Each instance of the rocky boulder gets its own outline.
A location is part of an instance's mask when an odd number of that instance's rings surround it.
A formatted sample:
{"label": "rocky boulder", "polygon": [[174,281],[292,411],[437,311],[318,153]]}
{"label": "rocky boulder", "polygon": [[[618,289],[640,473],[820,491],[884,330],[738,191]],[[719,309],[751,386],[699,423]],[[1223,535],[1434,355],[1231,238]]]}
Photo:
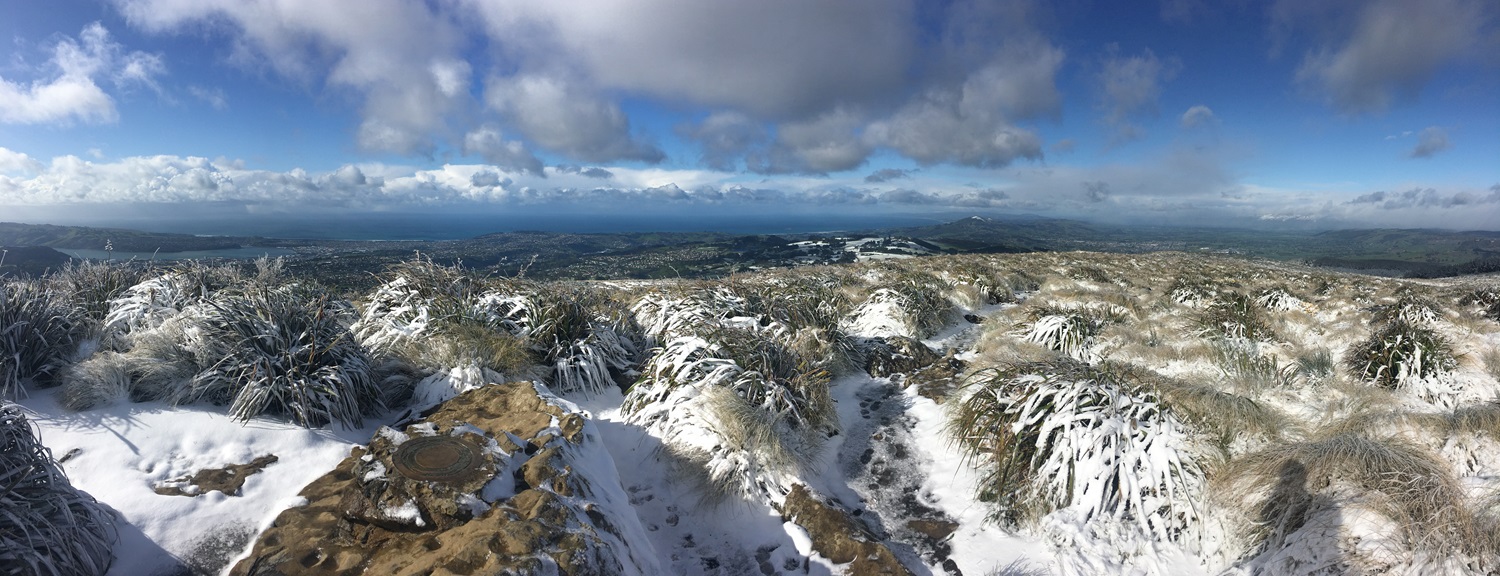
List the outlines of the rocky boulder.
{"label": "rocky boulder", "polygon": [[365,448],[358,448],[335,469],[307,486],[300,495],[307,503],[282,512],[230,574],[245,575],[308,574],[483,574],[551,572],[583,575],[647,575],[659,573],[654,551],[620,484],[616,470],[587,415],[537,384],[491,384],[457,395],[402,431],[382,427]]}

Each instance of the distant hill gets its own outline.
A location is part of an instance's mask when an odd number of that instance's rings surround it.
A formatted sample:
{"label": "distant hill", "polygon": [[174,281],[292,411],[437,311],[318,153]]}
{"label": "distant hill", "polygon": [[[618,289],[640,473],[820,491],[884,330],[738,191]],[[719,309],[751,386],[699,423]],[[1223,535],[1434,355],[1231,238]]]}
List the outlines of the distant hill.
{"label": "distant hill", "polygon": [[0,222],[0,245],[17,246],[44,246],[53,248],[102,250],[108,242],[115,250],[126,252],[150,252],[159,251],[165,253],[188,251],[231,249],[254,245],[261,246],[272,245],[266,239],[237,237],[207,237],[184,234],[156,233],[125,229],[46,225]]}
{"label": "distant hill", "polygon": [[58,269],[71,259],[68,255],[49,247],[41,246],[8,246],[0,242],[0,278],[8,276],[37,276],[49,270]]}

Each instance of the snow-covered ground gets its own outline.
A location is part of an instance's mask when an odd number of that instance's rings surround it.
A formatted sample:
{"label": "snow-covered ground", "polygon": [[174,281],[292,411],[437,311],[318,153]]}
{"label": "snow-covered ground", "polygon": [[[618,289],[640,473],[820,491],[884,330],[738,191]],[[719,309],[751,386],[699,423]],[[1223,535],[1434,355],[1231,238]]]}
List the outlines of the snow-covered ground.
{"label": "snow-covered ground", "polygon": [[[1210,260],[1195,274],[1221,273],[1226,290],[1256,297],[1272,336],[1256,341],[1211,334],[1227,328],[1203,321],[1219,294],[1193,292],[1154,271],[1165,263],[1199,262],[1185,256],[1036,255],[986,261],[997,269],[1027,270],[1011,282],[1046,281],[1004,303],[950,306],[937,330],[921,330],[901,294],[880,280],[889,269],[865,268],[860,280],[868,283],[836,323],[843,336],[859,339],[916,337],[936,353],[967,362],[970,370],[1058,356],[1029,333],[1046,319],[1070,311],[1101,318],[1068,355],[1092,366],[1131,366],[1172,382],[1130,402],[1179,403],[1185,449],[1210,476],[1241,471],[1230,463],[1269,461],[1278,449],[1302,455],[1328,439],[1360,434],[1439,463],[1473,502],[1484,502],[1500,490],[1500,437],[1464,417],[1500,400],[1500,323],[1467,315],[1451,302],[1464,290],[1496,286],[1491,279],[1414,284],[1319,273],[1289,266]],[[793,479],[845,508],[917,573],[970,575],[1071,573],[1210,574],[1471,571],[1493,550],[1475,544],[1476,565],[1421,557],[1386,507],[1390,493],[1335,476],[1324,486],[1295,486],[1307,516],[1265,548],[1238,549],[1248,531],[1208,487],[1194,484],[1194,540],[1154,540],[1128,530],[1130,518],[1100,525],[1083,506],[1058,505],[1030,523],[1005,528],[993,521],[995,503],[979,501],[985,471],[948,432],[957,399],[936,400],[901,376],[875,378],[857,369],[841,372],[828,384],[837,430]],[[121,537],[110,574],[122,576],[211,573],[234,561],[281,510],[300,504],[297,493],[402,412],[396,410],[349,430],[334,424],[311,430],[262,416],[240,423],[206,402],[181,406],[121,399],[86,411],[68,411],[55,388],[34,390],[19,402],[74,484],[117,512]],[[708,494],[671,460],[661,422],[645,422],[619,388],[560,393],[591,416],[624,492],[664,570],[682,575],[837,574],[842,569],[817,554],[805,529],[783,519],[773,487],[765,499]],[[1417,319],[1451,342],[1456,360],[1444,372],[1382,388],[1348,375],[1350,349],[1369,335],[1375,315],[1400,308],[1404,285],[1442,302],[1440,311]],[[700,323],[780,338],[796,330],[745,314],[746,299],[723,292],[699,299],[659,296],[653,344],[670,346],[669,332]],[[1172,396],[1199,384],[1284,420],[1268,433],[1246,425],[1224,439],[1186,403],[1208,396]],[[157,493],[202,470],[244,464],[267,454],[278,457],[233,494],[202,490],[196,497]],[[699,301],[736,309],[713,314],[671,316],[666,309]],[[609,288],[636,296],[668,284],[618,281]],[[1250,483],[1239,499],[1276,498],[1264,485]],[[922,259],[865,266],[930,266]],[[1286,295],[1261,289],[1274,283],[1292,286]],[[1460,512],[1484,519],[1477,504]],[[717,379],[734,372],[718,364]],[[1152,426],[1142,418],[1123,427]]]}

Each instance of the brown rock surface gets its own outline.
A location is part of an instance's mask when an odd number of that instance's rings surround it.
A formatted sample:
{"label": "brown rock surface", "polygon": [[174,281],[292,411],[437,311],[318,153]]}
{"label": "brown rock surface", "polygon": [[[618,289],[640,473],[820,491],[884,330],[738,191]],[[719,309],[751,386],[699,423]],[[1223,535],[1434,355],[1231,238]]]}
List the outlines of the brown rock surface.
{"label": "brown rock surface", "polygon": [[274,455],[267,455],[256,458],[247,464],[236,464],[217,469],[204,469],[189,477],[176,478],[153,486],[155,492],[160,495],[196,497],[209,491],[218,490],[229,496],[238,496],[240,491],[248,477],[261,471],[269,465],[278,461],[278,457]]}
{"label": "brown rock surface", "polygon": [[[632,511],[627,519],[603,506],[590,479],[575,472],[586,437],[584,417],[547,402],[529,382],[489,385],[464,393],[444,403],[423,421],[406,427],[405,434],[382,428],[365,449],[358,448],[331,472],[309,484],[301,493],[307,504],[285,510],[257,540],[251,554],[232,569],[231,575],[309,574],[473,574],[532,573],[551,563],[560,574],[600,575],[654,572],[649,543],[627,542],[630,535],[618,533],[620,523],[636,521]],[[459,474],[451,481],[413,480],[400,476],[391,457],[409,437],[457,436],[484,448],[483,474]]]}
{"label": "brown rock surface", "polygon": [[918,340],[910,338],[894,337],[873,338],[865,344],[865,369],[874,378],[886,377],[901,373],[909,373],[930,365],[942,359],[942,356]]}
{"label": "brown rock surface", "polygon": [[814,551],[837,564],[847,564],[851,575],[913,575],[884,543],[842,509],[819,499],[802,484],[796,484],[783,503],[782,515],[808,531]]}

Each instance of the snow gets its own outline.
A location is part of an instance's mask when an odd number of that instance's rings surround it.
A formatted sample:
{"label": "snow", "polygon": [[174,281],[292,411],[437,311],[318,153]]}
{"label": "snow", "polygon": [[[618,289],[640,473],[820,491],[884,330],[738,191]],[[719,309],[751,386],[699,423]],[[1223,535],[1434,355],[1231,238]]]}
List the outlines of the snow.
{"label": "snow", "polygon": [[[121,539],[109,575],[146,576],[171,572],[181,559],[191,563],[205,555],[221,554],[221,539],[229,537],[236,552],[283,509],[303,503],[297,495],[305,485],[330,470],[349,453],[351,446],[368,440],[377,422],[358,430],[328,429],[308,430],[286,422],[257,418],[242,425],[212,406],[171,407],[161,403],[120,403],[81,413],[69,413],[57,404],[55,390],[40,390],[20,402],[40,431],[40,438],[56,456],[79,451],[61,465],[73,484],[119,512]],[[271,453],[280,459],[247,479],[239,496],[213,491],[194,497],[159,495],[153,489],[156,485],[206,469],[244,463]]]}

